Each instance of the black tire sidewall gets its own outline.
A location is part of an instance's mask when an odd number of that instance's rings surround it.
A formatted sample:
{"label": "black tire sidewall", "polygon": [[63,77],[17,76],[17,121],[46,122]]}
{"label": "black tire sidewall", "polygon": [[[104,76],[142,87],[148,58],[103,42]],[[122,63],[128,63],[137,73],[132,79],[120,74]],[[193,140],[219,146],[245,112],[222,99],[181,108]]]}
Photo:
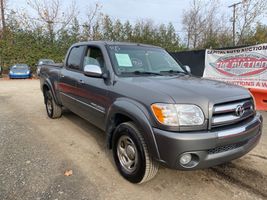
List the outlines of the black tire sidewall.
{"label": "black tire sidewall", "polygon": [[[112,144],[113,157],[118,170],[123,177],[129,181],[133,183],[137,183],[141,182],[145,174],[146,168],[146,162],[144,150],[142,144],[138,135],[134,129],[129,125],[127,123],[123,123],[117,127],[114,133]],[[137,167],[135,171],[131,173],[125,171],[121,165],[117,155],[117,146],[119,139],[119,138],[124,135],[130,137],[135,144],[137,149],[138,156],[138,160]]]}
{"label": "black tire sidewall", "polygon": [[[49,118],[52,118],[53,116],[54,109],[53,100],[54,102],[52,94],[50,90],[46,90],[45,93],[45,102],[47,114]],[[47,101],[49,97],[49,95],[51,99],[51,103],[52,109],[51,113],[49,113],[47,105]]]}

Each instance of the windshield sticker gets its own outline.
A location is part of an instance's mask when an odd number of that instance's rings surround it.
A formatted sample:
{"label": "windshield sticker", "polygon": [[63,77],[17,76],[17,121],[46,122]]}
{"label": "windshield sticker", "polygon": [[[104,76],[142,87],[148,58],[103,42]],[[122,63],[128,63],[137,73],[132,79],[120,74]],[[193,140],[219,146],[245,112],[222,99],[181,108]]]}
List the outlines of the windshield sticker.
{"label": "windshield sticker", "polygon": [[143,63],[142,60],[141,60],[137,58],[132,58],[131,60],[133,65],[136,67],[143,67]]}
{"label": "windshield sticker", "polygon": [[109,46],[110,49],[116,51],[117,53],[120,49],[120,47],[118,46]]}
{"label": "windshield sticker", "polygon": [[115,53],[116,58],[119,66],[122,67],[133,67],[132,62],[128,54],[121,54]]}

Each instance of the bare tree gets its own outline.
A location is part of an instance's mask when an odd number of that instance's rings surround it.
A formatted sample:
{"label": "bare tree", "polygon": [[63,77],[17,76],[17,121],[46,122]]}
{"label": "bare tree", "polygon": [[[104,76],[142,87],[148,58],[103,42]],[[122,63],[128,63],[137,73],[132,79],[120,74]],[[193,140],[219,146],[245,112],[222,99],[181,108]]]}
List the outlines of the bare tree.
{"label": "bare tree", "polygon": [[[188,47],[193,46],[193,48],[195,48],[197,44],[197,39],[199,35],[200,35],[202,31],[202,27],[204,22],[203,16],[201,12],[201,1],[199,0],[193,0],[191,3],[190,9],[184,12],[183,14],[183,18],[182,22],[187,35],[187,48],[190,48]],[[192,46],[191,44],[192,42]]]}
{"label": "bare tree", "polygon": [[183,17],[183,27],[186,33],[187,48],[202,48],[217,47],[221,47],[225,45],[229,46],[229,40],[228,42],[230,32],[230,28],[225,23],[227,20],[225,16],[219,12],[221,2],[218,0],[192,0],[190,8],[184,12]]}
{"label": "bare tree", "polygon": [[37,16],[32,18],[33,17],[28,17],[30,18],[36,22],[40,27],[44,23],[46,27],[48,31],[48,33],[51,41],[52,43],[54,39],[56,34],[68,26],[71,21],[74,17],[76,15],[77,17],[77,9],[74,2],[72,2],[70,6],[64,10],[63,11],[61,0],[28,0],[28,4],[32,9],[36,11]]}
{"label": "bare tree", "polygon": [[263,19],[262,18],[265,12],[266,14],[267,5],[267,1],[265,0],[243,0],[241,5],[238,6],[237,13],[237,20],[236,18],[238,36],[239,36],[238,40],[238,44],[242,44],[243,42],[244,37],[246,36],[254,25],[256,26],[256,23],[260,21],[257,20]]}
{"label": "bare tree", "polygon": [[5,23],[5,14],[6,0],[0,0],[0,8],[1,16],[0,14],[1,20],[1,24],[3,32],[4,32],[6,26]]}
{"label": "bare tree", "polygon": [[101,13],[102,5],[98,4],[100,3],[95,3],[95,5],[90,7],[89,7],[87,15],[87,19],[85,23],[83,24],[84,32],[84,33],[86,37],[85,39],[90,40],[95,39],[98,37],[97,34],[99,28],[99,24],[101,20],[100,18],[104,15]]}
{"label": "bare tree", "polygon": [[182,22],[187,35],[187,48],[191,47],[195,48],[205,41],[207,38],[211,37],[216,33],[219,31],[218,20],[216,15],[217,15],[218,8],[219,2],[218,0],[214,1],[209,1],[205,3],[203,0],[193,0],[189,9],[189,10],[185,11],[183,15],[183,20]]}

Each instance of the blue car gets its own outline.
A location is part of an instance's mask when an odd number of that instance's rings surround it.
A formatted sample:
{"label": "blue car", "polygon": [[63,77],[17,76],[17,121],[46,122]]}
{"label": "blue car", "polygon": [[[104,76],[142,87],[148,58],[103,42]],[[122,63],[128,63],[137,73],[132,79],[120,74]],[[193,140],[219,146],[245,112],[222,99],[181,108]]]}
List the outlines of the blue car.
{"label": "blue car", "polygon": [[9,77],[10,79],[17,78],[17,79],[22,78],[22,79],[31,78],[31,74],[30,67],[26,64],[15,64],[17,65],[13,65],[10,69],[9,73]]}

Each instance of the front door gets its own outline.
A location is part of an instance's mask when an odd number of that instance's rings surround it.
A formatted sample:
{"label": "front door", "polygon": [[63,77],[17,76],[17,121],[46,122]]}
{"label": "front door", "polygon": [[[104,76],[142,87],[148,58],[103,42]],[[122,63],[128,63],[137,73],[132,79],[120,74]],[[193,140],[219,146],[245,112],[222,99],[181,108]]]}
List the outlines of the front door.
{"label": "front door", "polygon": [[[103,130],[105,129],[104,125],[105,115],[107,108],[108,97],[107,96],[107,84],[105,79],[85,76],[85,75],[81,73],[78,75],[77,88],[78,92],[77,93],[81,109],[81,114],[83,118],[85,118],[92,123]],[[88,46],[85,52],[82,65],[83,67],[86,65],[97,65],[101,67],[102,71],[106,71],[105,61],[102,52],[98,47]]]}

